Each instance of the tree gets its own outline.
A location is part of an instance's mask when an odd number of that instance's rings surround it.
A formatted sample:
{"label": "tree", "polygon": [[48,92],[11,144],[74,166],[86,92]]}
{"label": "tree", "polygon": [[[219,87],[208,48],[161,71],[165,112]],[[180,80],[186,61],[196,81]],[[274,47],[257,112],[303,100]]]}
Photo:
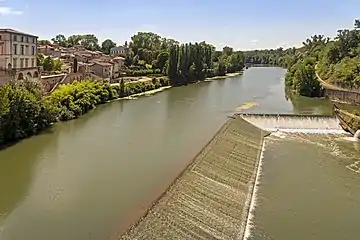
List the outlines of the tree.
{"label": "tree", "polygon": [[51,39],[55,45],[56,44],[57,44],[63,47],[66,47],[67,45],[67,41],[66,37],[62,34],[58,34],[58,35]]}
{"label": "tree", "polygon": [[226,56],[230,56],[233,52],[233,48],[226,46],[223,48],[223,54],[228,55]]}
{"label": "tree", "polygon": [[71,35],[70,37],[69,35],[68,41],[67,39],[68,45],[69,47],[76,46],[76,45],[80,45],[80,43],[83,37],[81,36],[83,35]]}
{"label": "tree", "polygon": [[107,39],[103,41],[101,47],[101,51],[106,54],[110,54],[110,49],[114,47],[116,47],[116,43],[114,42],[110,39]]}
{"label": "tree", "polygon": [[39,40],[36,42],[40,45],[48,45],[52,43],[48,40]]}
{"label": "tree", "polygon": [[167,61],[169,57],[169,53],[165,51],[161,52],[157,57],[157,61],[156,59],[155,66],[156,68],[160,69],[161,72],[163,72],[166,62]]}
{"label": "tree", "polygon": [[98,43],[98,38],[93,34],[85,34],[87,35],[82,35],[82,37],[80,41],[80,45],[81,45],[88,50],[95,51],[100,50],[100,47]]}

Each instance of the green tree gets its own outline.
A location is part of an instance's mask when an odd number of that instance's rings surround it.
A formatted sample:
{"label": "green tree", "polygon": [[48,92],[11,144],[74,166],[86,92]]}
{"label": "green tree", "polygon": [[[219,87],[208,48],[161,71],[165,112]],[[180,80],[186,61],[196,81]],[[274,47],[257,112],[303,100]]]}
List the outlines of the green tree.
{"label": "green tree", "polygon": [[107,39],[103,41],[101,47],[101,51],[106,54],[110,54],[110,49],[114,47],[116,47],[116,43],[114,42],[110,39]]}
{"label": "green tree", "polygon": [[56,44],[57,44],[63,47],[66,47],[67,45],[67,41],[66,37],[62,34],[59,34],[57,35],[53,38],[51,39],[55,45]]}
{"label": "green tree", "polygon": [[93,34],[84,34],[86,35],[82,35],[82,37],[80,41],[80,45],[81,45],[85,48],[89,50],[94,51],[100,50],[100,47],[98,43],[98,38]]}

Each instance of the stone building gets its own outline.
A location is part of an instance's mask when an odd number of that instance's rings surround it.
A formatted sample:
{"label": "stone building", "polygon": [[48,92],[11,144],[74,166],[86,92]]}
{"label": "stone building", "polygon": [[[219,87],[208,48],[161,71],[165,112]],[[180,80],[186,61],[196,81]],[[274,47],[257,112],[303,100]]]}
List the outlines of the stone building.
{"label": "stone building", "polygon": [[39,69],[37,65],[37,38],[39,37],[30,34],[21,32],[11,29],[0,29],[0,83],[5,82],[11,79],[18,79],[20,80],[26,77],[35,78],[39,78]]}
{"label": "stone building", "polygon": [[113,56],[124,56],[129,53],[129,48],[126,46],[117,46],[119,47],[114,47],[110,49],[110,55]]}

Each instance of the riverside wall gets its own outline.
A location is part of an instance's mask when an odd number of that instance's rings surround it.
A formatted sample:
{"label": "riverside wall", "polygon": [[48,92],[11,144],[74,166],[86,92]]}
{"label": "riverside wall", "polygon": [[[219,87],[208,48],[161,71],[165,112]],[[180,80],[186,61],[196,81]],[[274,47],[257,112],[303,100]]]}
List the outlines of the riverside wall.
{"label": "riverside wall", "polygon": [[324,97],[336,102],[352,104],[356,105],[360,105],[360,92],[350,91],[350,90],[330,89],[325,87],[324,92]]}
{"label": "riverside wall", "polygon": [[117,239],[242,239],[244,232],[258,167],[264,138],[268,133],[256,127],[244,120],[238,115],[230,118],[213,138],[202,150],[178,178],[148,211],[146,215],[127,232]]}

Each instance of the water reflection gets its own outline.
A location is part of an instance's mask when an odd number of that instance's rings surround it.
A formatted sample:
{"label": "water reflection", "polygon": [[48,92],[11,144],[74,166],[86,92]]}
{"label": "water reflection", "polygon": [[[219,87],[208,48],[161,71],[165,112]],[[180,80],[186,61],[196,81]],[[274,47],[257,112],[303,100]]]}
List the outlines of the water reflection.
{"label": "water reflection", "polygon": [[297,95],[292,92],[288,89],[284,88],[286,100],[290,100],[293,106],[293,112],[296,114],[313,114],[330,115],[333,113],[332,110],[332,105],[331,101],[321,99],[317,98],[311,98]]}

